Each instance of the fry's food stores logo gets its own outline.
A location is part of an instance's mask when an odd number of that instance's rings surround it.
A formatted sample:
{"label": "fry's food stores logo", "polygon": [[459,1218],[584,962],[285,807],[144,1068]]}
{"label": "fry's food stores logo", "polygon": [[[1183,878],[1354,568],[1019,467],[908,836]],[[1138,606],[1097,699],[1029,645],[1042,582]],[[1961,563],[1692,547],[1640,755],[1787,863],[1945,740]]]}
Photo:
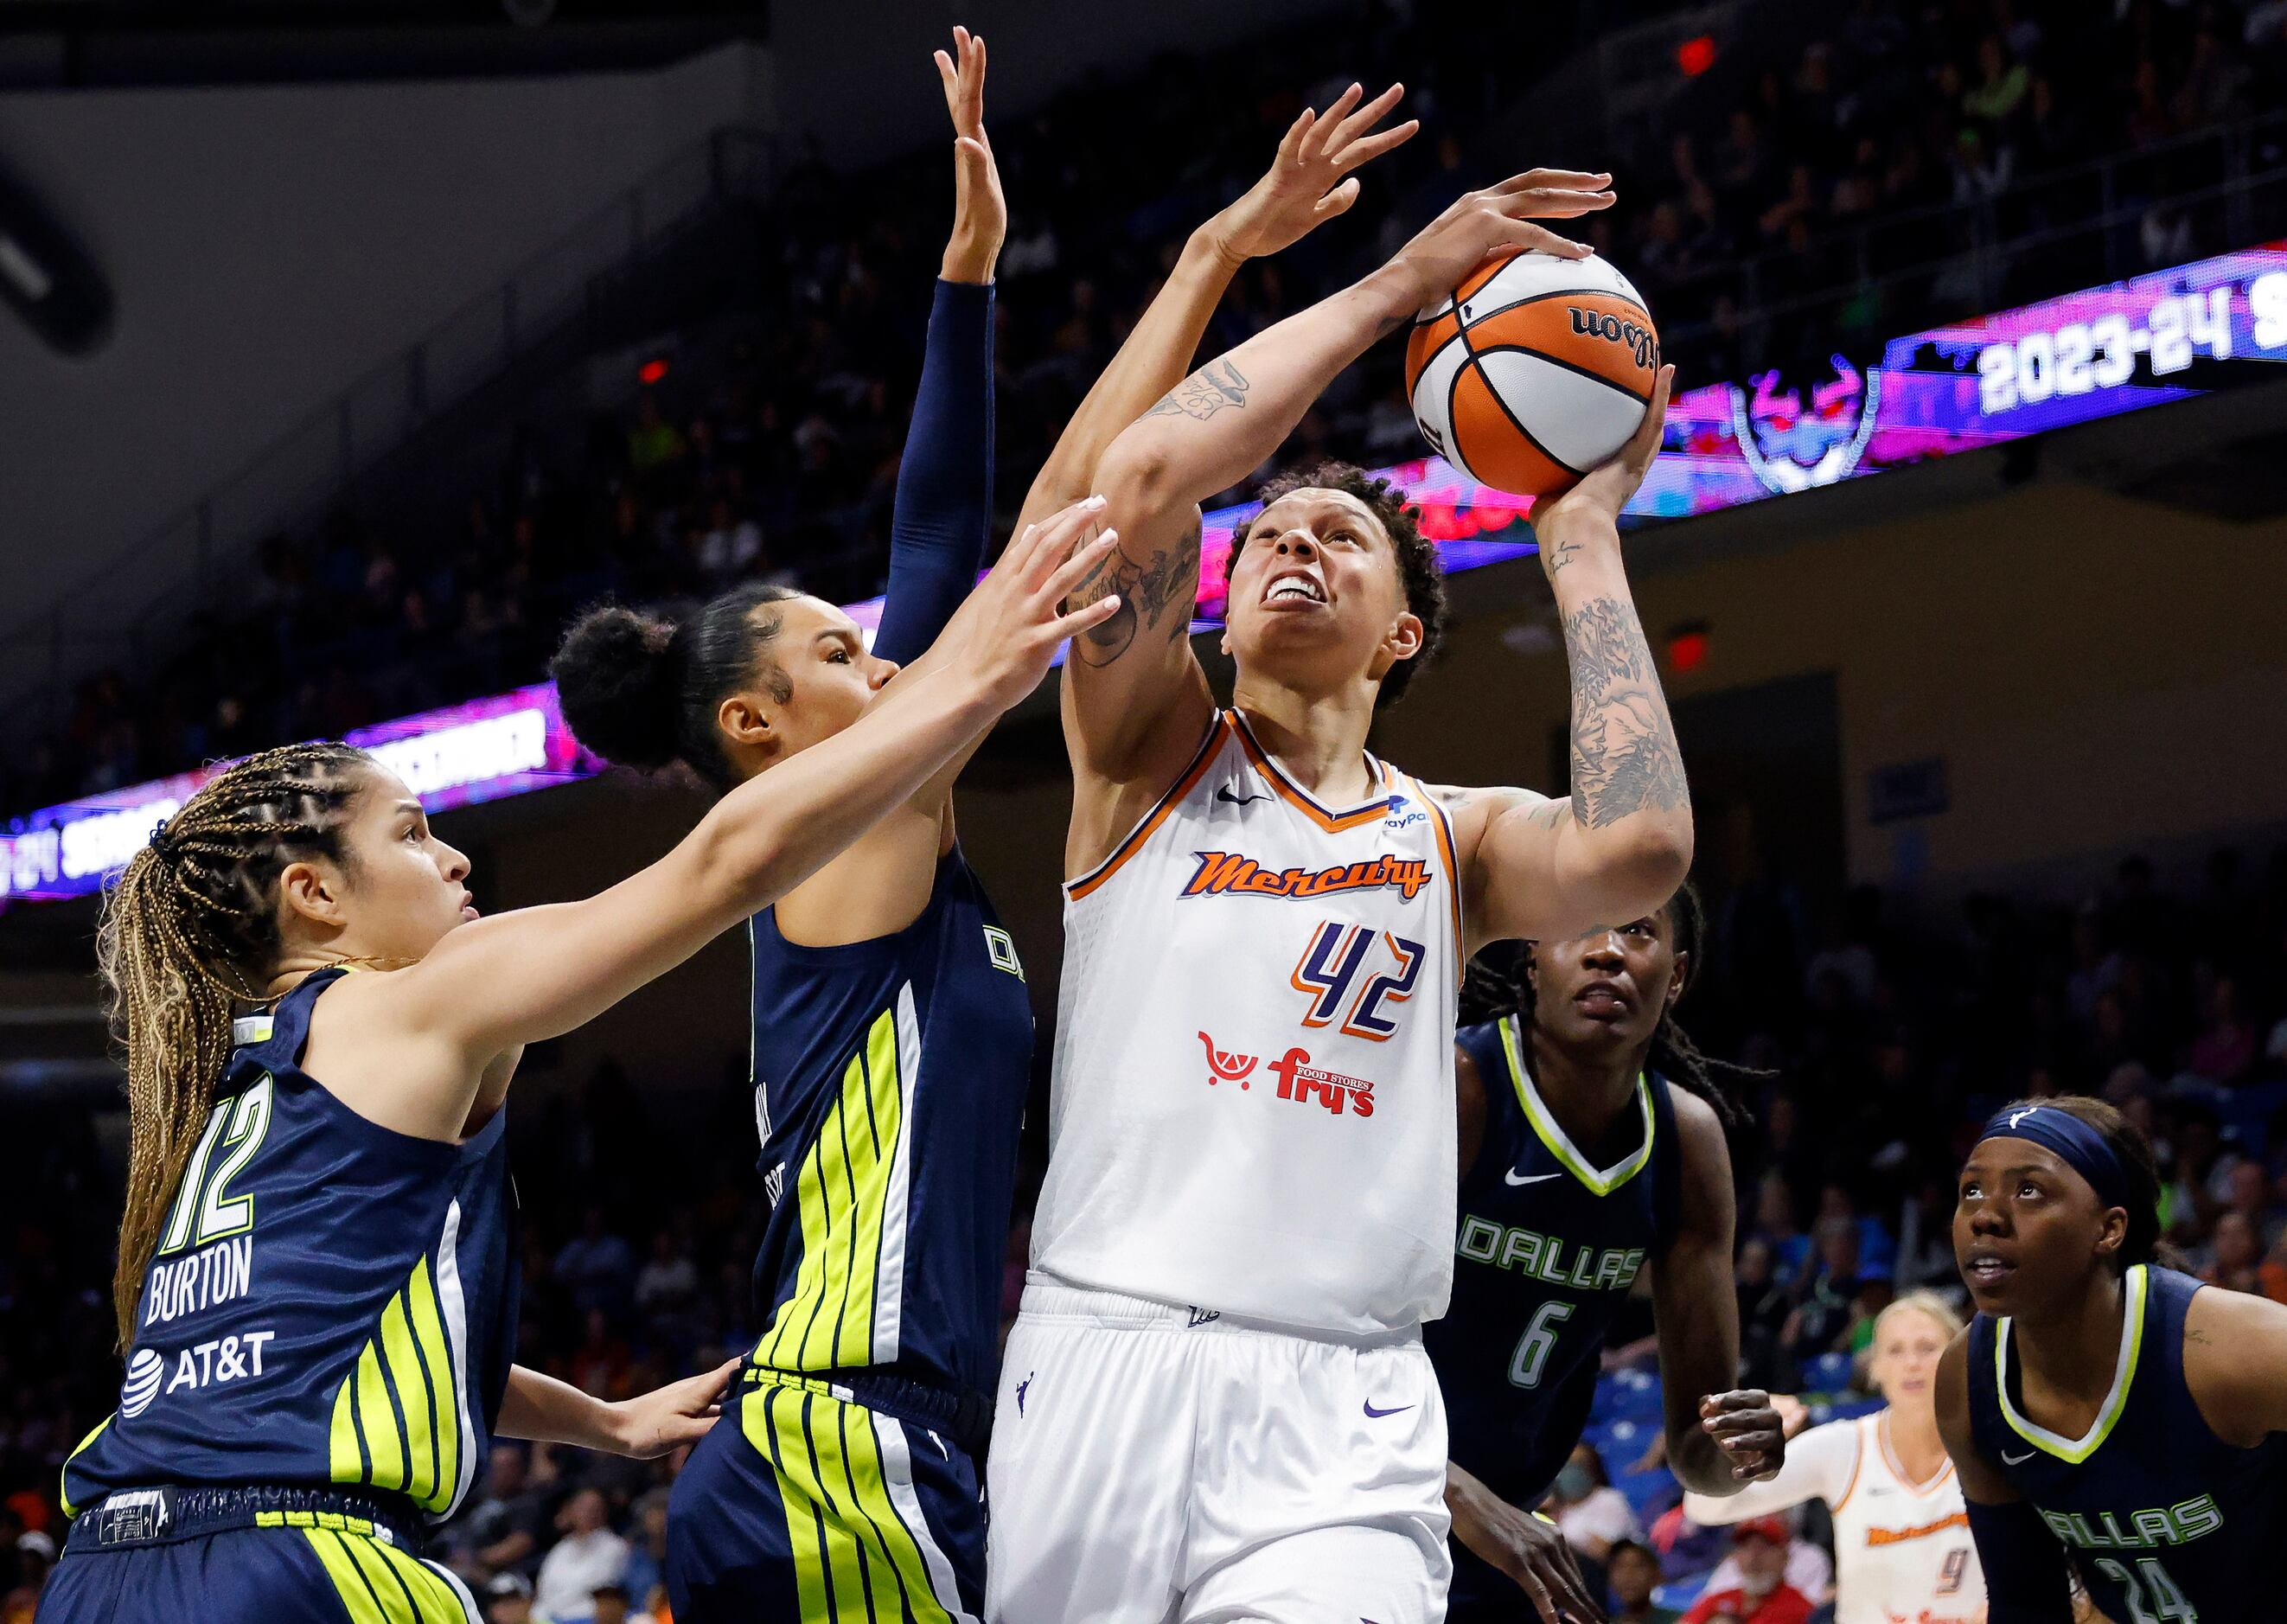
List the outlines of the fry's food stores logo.
{"label": "fry's food stores logo", "polygon": [[[1263,1068],[1278,1078],[1278,1098],[1302,1103],[1318,1103],[1333,1114],[1373,1115],[1373,1083],[1310,1065],[1310,1052],[1297,1045]],[[1237,1081],[1242,1090],[1251,1089],[1251,1079],[1262,1063],[1257,1056],[1219,1050],[1211,1036],[1203,1031],[1198,1034],[1207,1054],[1211,1088],[1223,1081]]]}

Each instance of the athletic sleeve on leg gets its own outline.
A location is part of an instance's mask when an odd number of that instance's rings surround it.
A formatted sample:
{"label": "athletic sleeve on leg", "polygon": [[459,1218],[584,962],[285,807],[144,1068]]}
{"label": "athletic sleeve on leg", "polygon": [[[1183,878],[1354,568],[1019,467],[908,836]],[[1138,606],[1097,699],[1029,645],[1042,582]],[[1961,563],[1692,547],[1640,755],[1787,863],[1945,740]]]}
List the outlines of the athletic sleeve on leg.
{"label": "athletic sleeve on leg", "polygon": [[2070,1588],[2064,1552],[2036,1509],[2028,1501],[1987,1504],[1967,1501],[1967,1517],[1985,1578],[1988,1597],[1988,1624],[2071,1624]]}
{"label": "athletic sleeve on leg", "polygon": [[880,656],[904,663],[921,654],[936,638],[972,588],[987,544],[993,451],[993,288],[939,280],[936,286],[922,369],[896,487],[887,599],[873,648]]}

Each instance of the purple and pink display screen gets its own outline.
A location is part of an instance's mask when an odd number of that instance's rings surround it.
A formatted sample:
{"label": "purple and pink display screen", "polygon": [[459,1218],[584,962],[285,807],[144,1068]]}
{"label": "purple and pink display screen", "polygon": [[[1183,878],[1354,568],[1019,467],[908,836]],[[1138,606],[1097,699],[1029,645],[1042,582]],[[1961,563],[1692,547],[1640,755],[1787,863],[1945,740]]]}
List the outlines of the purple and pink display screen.
{"label": "purple and pink display screen", "polygon": [[[1824,486],[2208,392],[2262,371],[2247,364],[2287,362],[2287,243],[2271,243],[1890,341],[1878,365],[1833,356],[1803,374],[1773,371],[1683,391],[1671,404],[1661,456],[1626,512],[1638,519],[1683,518]],[[436,812],[592,776],[600,764],[574,742],[547,683],[358,730],[347,741],[376,751]],[[215,769],[210,768],[43,809],[12,820],[0,836],[0,899],[54,900],[92,893]],[[1531,554],[1530,500],[1491,490],[1434,456],[1378,470],[1407,491],[1451,573]],[[1222,624],[1225,560],[1236,530],[1260,509],[1250,503],[1207,515],[1195,630]],[[846,606],[869,633],[880,622],[879,598]]]}

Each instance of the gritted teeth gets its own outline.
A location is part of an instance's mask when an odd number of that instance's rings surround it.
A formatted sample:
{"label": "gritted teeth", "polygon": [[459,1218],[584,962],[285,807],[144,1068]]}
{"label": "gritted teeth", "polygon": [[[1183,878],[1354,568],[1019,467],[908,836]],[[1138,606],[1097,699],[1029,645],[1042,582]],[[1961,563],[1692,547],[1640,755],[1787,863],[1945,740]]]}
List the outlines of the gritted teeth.
{"label": "gritted teeth", "polygon": [[1272,578],[1262,596],[1263,602],[1299,599],[1325,604],[1326,598],[1323,586],[1314,576],[1302,572],[1289,572]]}

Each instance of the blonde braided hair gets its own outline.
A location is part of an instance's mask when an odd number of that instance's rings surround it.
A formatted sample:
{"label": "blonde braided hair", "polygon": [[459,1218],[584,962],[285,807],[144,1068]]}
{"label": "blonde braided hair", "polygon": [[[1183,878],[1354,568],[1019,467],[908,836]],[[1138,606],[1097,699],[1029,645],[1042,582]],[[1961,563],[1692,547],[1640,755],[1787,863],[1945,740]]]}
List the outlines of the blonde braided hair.
{"label": "blonde braided hair", "polygon": [[233,1020],[239,1002],[262,1002],[281,943],[276,879],[290,861],[324,859],[346,867],[349,853],[341,835],[373,761],[361,750],[323,741],[274,749],[238,762],[202,786],[131,860],[106,896],[96,941],[112,1035],[124,1051],[131,1141],[113,1295],[121,1350],[129,1344],[145,1274],[233,1048]]}

